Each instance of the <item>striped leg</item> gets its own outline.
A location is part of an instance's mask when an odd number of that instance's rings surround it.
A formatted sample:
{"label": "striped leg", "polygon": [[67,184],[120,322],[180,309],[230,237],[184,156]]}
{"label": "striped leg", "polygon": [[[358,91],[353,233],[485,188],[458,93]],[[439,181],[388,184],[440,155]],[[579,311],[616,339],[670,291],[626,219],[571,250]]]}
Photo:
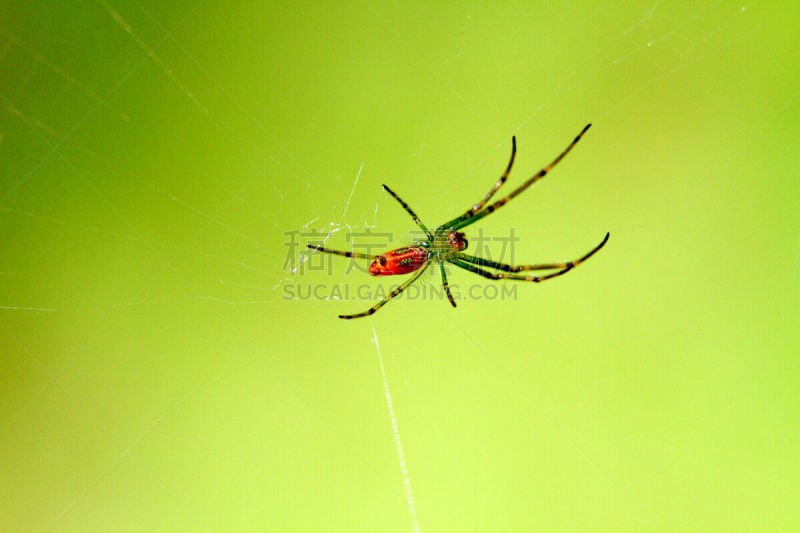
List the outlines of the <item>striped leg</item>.
{"label": "striped leg", "polygon": [[372,315],[385,304],[400,294],[409,286],[420,277],[427,268],[427,264],[419,269],[417,273],[388,294],[387,297],[377,303],[365,312],[349,315],[339,315],[339,318],[344,319],[350,319]]}
{"label": "striped leg", "polygon": [[410,207],[407,203],[398,196],[395,192],[390,189],[387,185],[383,184],[383,188],[396,200],[398,201],[407,213],[411,216],[414,221],[424,232],[429,240],[433,241],[433,235],[428,229],[421,221],[414,211]]}
{"label": "striped leg", "polygon": [[456,303],[450,291],[448,282],[445,270],[444,262],[440,259],[438,260],[439,264],[442,278],[443,287],[449,300],[453,307],[456,307]]}
{"label": "striped leg", "polygon": [[[460,267],[490,279],[511,279],[535,282],[541,282],[562,275],[571,270],[588,259],[604,246],[610,237],[608,232],[603,240],[598,245],[585,255],[573,261],[558,263],[514,266],[468,255],[462,253],[449,260]],[[534,276],[518,275],[514,273],[534,270],[553,270],[557,271],[541,276]],[[503,272],[491,272],[478,267],[487,267]]]}
{"label": "striped leg", "polygon": [[463,253],[459,254],[458,258],[475,265],[487,267],[505,272],[516,273],[516,272],[538,270],[552,270],[565,268],[571,264],[573,268],[593,255],[603,247],[610,237],[610,233],[607,233],[602,241],[594,248],[589,252],[580,258],[570,262],[537,264],[531,265],[511,265],[473,256]]}
{"label": "striped leg", "polygon": [[512,199],[524,191],[534,183],[547,175],[571,150],[580,140],[587,130],[590,128],[591,124],[587,124],[584,128],[574,139],[566,149],[548,165],[543,168],[507,196],[499,200],[471,216],[464,219],[460,217],[442,226],[457,230],[472,224],[492,213],[507,203]]}
{"label": "striped leg", "polygon": [[313,250],[321,252],[326,253],[352,258],[366,259],[375,260],[380,256],[366,254],[362,253],[345,251],[334,250],[323,247],[319,245],[308,244],[307,247]]}
{"label": "striped leg", "polygon": [[504,173],[493,186],[483,199],[472,207],[462,215],[442,226],[443,227],[449,227],[471,217],[477,212],[481,210],[506,181],[509,175],[515,159],[516,149],[516,141],[515,137],[512,137],[512,150],[510,160]]}

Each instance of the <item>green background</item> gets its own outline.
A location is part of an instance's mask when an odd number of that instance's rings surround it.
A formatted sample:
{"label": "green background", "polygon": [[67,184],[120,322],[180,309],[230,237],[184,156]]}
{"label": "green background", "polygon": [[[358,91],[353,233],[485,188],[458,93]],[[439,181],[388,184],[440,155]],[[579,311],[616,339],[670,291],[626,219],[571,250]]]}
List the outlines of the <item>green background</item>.
{"label": "green background", "polygon": [[[793,530],[800,527],[800,364],[800,59],[798,6],[790,2],[602,2],[592,7],[558,2],[416,2],[290,3],[102,0],[95,2],[3,2],[0,10],[0,528],[5,531],[266,530],[280,531]],[[330,271],[316,269],[301,247],[288,246],[293,232],[323,231],[328,246],[347,250],[360,243],[350,231],[392,232],[391,248],[402,245],[414,223],[380,187],[389,183],[432,227],[460,213],[484,195],[506,164],[513,134],[519,151],[509,190],[554,157],[588,121],[594,127],[554,173],[468,232],[518,236],[514,257],[520,263],[575,259],[611,231],[608,246],[574,272],[540,285],[517,284],[515,298],[462,298],[456,310],[437,298],[397,299],[369,318],[342,322],[336,314],[363,311],[375,298],[338,300],[336,290],[395,286],[396,279],[373,279],[334,256]],[[449,281],[462,287],[492,283],[456,268]],[[321,288],[314,298],[286,298],[290,292],[309,285]]]}

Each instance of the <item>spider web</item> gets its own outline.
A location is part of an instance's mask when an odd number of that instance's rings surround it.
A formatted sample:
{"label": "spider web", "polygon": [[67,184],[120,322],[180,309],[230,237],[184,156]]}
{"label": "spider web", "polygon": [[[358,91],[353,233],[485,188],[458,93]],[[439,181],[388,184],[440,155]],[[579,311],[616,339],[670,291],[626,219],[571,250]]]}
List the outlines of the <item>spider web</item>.
{"label": "spider web", "polygon": [[[629,524],[668,525],[632,475],[594,439],[549,395],[515,374],[530,369],[509,340],[487,339],[479,332],[524,329],[525,322],[498,312],[521,303],[467,301],[454,311],[446,303],[394,300],[373,317],[345,324],[334,316],[372,305],[326,291],[321,298],[286,300],[285,291],[309,274],[311,254],[286,247],[286,231],[318,232],[326,246],[345,249],[347,234],[409,227],[407,216],[379,189],[383,180],[402,180],[397,190],[429,224],[457,214],[485,193],[504,163],[512,134],[523,144],[510,184],[557,152],[583,124],[564,124],[557,134],[549,127],[564,120],[560,108],[601,109],[591,121],[609,124],[662,84],[703,65],[705,50],[698,39],[734,34],[740,18],[761,5],[706,2],[688,15],[667,20],[662,2],[651,2],[625,16],[606,7],[588,15],[571,8],[519,9],[512,24],[504,10],[464,7],[448,13],[448,46],[423,46],[410,30],[427,21],[427,11],[363,1],[332,18],[350,29],[368,25],[371,45],[366,51],[355,36],[339,35],[352,54],[323,91],[282,82],[283,69],[295,82],[305,78],[287,66],[294,56],[320,53],[327,18],[311,11],[308,46],[276,53],[282,42],[265,37],[274,65],[246,56],[266,44],[258,41],[233,61],[220,61],[203,41],[207,37],[230,52],[238,25],[202,0],[170,5],[100,1],[73,14],[67,8],[32,6],[0,19],[0,175],[0,212],[4,233],[0,325],[7,369],[2,414],[5,505],[0,513],[15,529],[95,530],[112,523],[139,523],[164,527],[223,522],[185,496],[171,512],[157,503],[144,512],[126,504],[117,517],[111,509],[127,491],[143,492],[163,483],[163,496],[193,484],[189,471],[223,456],[225,472],[207,469],[201,474],[256,508],[246,494],[254,485],[270,512],[253,511],[253,521],[278,526],[303,524],[290,496],[310,492],[314,510],[334,526],[360,519],[367,530],[389,513],[397,530],[441,529],[449,521],[436,510],[453,490],[453,507],[473,508],[478,500],[435,478],[442,471],[488,494],[493,481],[490,427],[503,446],[534,429],[550,430],[538,452],[564,447],[594,485],[606,489],[599,501],[628,511]],[[520,43],[542,17],[567,30],[574,20],[587,32],[594,14],[610,23],[595,46],[544,50],[558,61],[521,66],[516,83],[531,83],[557,68],[534,93],[506,104],[461,73],[489,25],[502,28],[509,43]],[[375,70],[402,87],[410,67],[427,82],[410,125],[395,123],[408,144],[395,146],[366,129],[379,118],[362,116],[358,99],[370,93]],[[623,93],[592,106],[579,101],[603,78],[657,50],[653,70],[633,77]],[[471,452],[456,451],[473,418],[495,409],[533,418],[516,431],[486,423]],[[751,140],[765,136],[783,113],[796,112],[798,87],[783,63],[770,57],[769,72],[786,79],[785,98],[760,123]],[[481,136],[461,130],[469,121],[448,124],[454,108],[473,110],[480,124],[491,124]],[[787,275],[797,291],[800,229],[794,221]],[[323,282],[327,287],[361,283],[356,272],[343,276],[344,259]],[[277,9],[270,30],[283,37],[299,15]],[[235,67],[239,61],[268,71],[260,89]],[[435,349],[418,342],[421,317],[434,322]],[[529,225],[529,209],[521,207],[494,226]],[[270,453],[301,471],[297,478],[320,488],[302,488]],[[543,210],[576,184],[572,181],[535,205]],[[363,481],[351,495],[341,490],[349,473]],[[374,492],[375,515],[353,511]],[[442,155],[441,131],[462,148]],[[574,231],[548,221],[536,235]],[[575,240],[546,252],[572,249],[589,224],[574,229]],[[571,169],[592,160],[601,148],[579,147],[587,153]],[[544,343],[554,322],[537,314]],[[399,90],[380,95],[389,103],[407,102]],[[562,353],[576,368],[583,362],[574,351]],[[541,218],[563,219],[556,204]],[[547,494],[516,480],[546,502]],[[488,69],[501,87],[507,88],[498,72]],[[272,21],[267,14],[251,13],[255,20]],[[581,43],[580,28],[567,36]],[[530,468],[548,468],[536,457]],[[482,304],[495,311],[473,314]],[[704,108],[699,95],[686,98]],[[424,281],[435,287],[438,272]],[[483,523],[508,525],[498,517]],[[356,14],[361,24],[344,24]],[[185,146],[170,144],[187,135]],[[748,150],[742,158],[756,166]]]}

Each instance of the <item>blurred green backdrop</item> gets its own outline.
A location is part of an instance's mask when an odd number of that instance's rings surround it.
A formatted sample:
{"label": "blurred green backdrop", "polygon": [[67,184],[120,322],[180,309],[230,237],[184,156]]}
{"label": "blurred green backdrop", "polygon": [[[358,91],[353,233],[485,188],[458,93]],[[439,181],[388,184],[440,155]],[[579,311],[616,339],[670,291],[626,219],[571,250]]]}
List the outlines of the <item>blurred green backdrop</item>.
{"label": "blurred green backdrop", "polygon": [[[800,525],[799,337],[800,327],[800,86],[799,7],[788,2],[606,2],[587,8],[564,2],[416,2],[288,3],[104,0],[86,3],[5,1],[0,10],[0,529],[7,531],[265,531],[796,530]],[[554,157],[588,121],[595,126],[555,172],[467,234],[516,235],[515,260],[522,263],[574,259],[612,232],[607,247],[569,275],[539,285],[517,284],[513,298],[480,291],[453,308],[438,298],[398,298],[369,318],[341,322],[336,314],[363,311],[396,279],[372,279],[339,257],[321,271],[303,250],[313,232],[321,232],[328,246],[347,250],[360,244],[356,232],[392,233],[386,248],[402,245],[414,223],[380,187],[387,182],[432,226],[460,213],[484,195],[506,164],[513,134],[519,154],[508,187],[513,187]],[[449,279],[463,290],[492,284],[459,269]],[[354,298],[361,285],[373,293],[365,300]],[[437,287],[436,275],[419,285]]]}

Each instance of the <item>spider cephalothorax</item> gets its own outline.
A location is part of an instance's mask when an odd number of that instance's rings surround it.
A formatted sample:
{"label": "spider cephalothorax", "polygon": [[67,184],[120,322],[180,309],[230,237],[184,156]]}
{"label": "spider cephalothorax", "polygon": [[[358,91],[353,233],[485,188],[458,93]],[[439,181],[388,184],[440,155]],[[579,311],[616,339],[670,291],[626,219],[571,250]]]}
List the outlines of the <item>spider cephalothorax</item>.
{"label": "spider cephalothorax", "polygon": [[[591,125],[587,125],[561,154],[505,197],[487,206],[489,201],[507,179],[514,161],[516,150],[516,139],[512,136],[512,151],[510,160],[504,173],[481,201],[474,205],[460,216],[441,225],[432,233],[405,202],[385,184],[384,189],[399,202],[425,234],[426,240],[376,256],[361,253],[333,250],[317,245],[308,244],[310,249],[342,256],[374,260],[369,268],[370,274],[378,276],[417,273],[392,291],[382,300],[366,311],[350,315],[339,315],[343,320],[371,315],[417,280],[432,262],[439,264],[444,290],[451,304],[455,307],[456,303],[450,291],[444,266],[445,261],[489,279],[509,279],[538,282],[563,275],[593,255],[605,245],[611,234],[606,233],[604,239],[588,253],[574,261],[515,266],[477,257],[464,253],[468,245],[466,235],[458,230],[474,223],[497,210],[544,176],[563,159],[581,138]],[[554,271],[541,276],[519,275],[519,271]]]}
{"label": "spider cephalothorax", "polygon": [[455,230],[451,230],[448,234],[448,244],[450,249],[456,252],[460,252],[464,250],[468,247],[468,241],[464,233]]}

